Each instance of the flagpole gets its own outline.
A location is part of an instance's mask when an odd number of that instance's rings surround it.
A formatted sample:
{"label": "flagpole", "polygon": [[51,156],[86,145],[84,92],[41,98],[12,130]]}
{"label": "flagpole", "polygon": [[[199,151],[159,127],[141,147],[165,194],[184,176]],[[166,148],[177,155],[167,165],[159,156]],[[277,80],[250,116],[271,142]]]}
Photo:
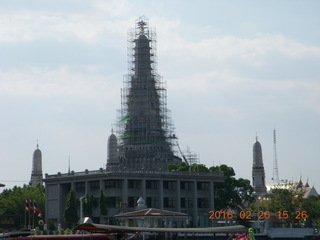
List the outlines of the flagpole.
{"label": "flagpole", "polygon": [[27,223],[26,217],[27,213],[27,200],[25,200],[25,211],[23,212],[25,212],[24,216],[25,214],[24,223],[24,225],[26,229]]}
{"label": "flagpole", "polygon": [[32,227],[34,230],[34,218],[36,206],[35,205],[35,201],[33,198],[33,203],[32,214],[33,222]]}
{"label": "flagpole", "polygon": [[31,229],[31,200],[29,200],[29,221],[28,227],[29,229],[29,225]]}
{"label": "flagpole", "polygon": [[32,213],[33,217],[33,220],[32,229],[34,229],[34,212]]}

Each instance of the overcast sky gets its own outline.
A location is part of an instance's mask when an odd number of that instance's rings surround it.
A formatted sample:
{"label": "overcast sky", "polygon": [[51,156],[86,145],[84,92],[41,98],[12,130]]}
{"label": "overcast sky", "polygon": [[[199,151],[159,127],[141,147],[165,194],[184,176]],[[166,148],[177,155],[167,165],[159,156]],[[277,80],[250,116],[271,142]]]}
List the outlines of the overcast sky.
{"label": "overcast sky", "polygon": [[320,1],[284,1],[177,1],[136,1],[116,0],[112,1],[42,0],[0,1],[0,183],[4,183],[8,188],[30,182],[32,155],[38,140],[43,156],[43,173],[67,172],[69,155],[71,160],[71,169],[75,171],[95,170],[106,166],[106,141],[117,118],[117,111],[120,107],[120,93],[123,77],[127,72],[127,30],[134,27],[136,19],[143,15],[149,19],[150,26],[157,31],[158,71],[167,83],[167,100],[181,148],[190,150],[198,154],[202,163],[208,166],[226,164],[233,167],[237,177],[252,179],[252,148],[257,134],[262,147],[267,183],[271,183],[273,171],[273,128],[277,130],[277,154],[280,179],[309,181],[320,192],[320,8]]}

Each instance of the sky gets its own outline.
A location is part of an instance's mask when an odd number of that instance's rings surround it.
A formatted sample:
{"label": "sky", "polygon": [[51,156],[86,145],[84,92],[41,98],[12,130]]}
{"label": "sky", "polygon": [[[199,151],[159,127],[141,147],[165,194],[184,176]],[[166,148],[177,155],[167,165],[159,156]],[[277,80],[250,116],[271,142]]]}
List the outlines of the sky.
{"label": "sky", "polygon": [[315,0],[226,1],[202,0],[196,2],[192,0],[135,1],[125,0],[46,0],[0,1],[0,183],[6,184],[6,188],[27,184],[30,180],[32,165],[32,156],[37,144],[42,152],[43,173],[54,174],[68,171],[68,158],[73,171],[95,170],[105,166],[107,155],[107,140],[117,119],[117,111],[121,106],[120,89],[127,70],[127,31],[135,27],[135,20],[142,16],[148,17],[150,26],[157,34],[157,52],[158,72],[166,82],[167,92],[167,103],[180,147],[198,154],[201,163],[207,166],[226,164],[234,168],[237,178],[252,179],[253,145],[257,137],[262,146],[263,158],[267,183],[272,183],[274,154],[273,129],[276,129],[276,144],[279,178],[283,180],[308,182],[320,192],[320,33],[320,2]]}

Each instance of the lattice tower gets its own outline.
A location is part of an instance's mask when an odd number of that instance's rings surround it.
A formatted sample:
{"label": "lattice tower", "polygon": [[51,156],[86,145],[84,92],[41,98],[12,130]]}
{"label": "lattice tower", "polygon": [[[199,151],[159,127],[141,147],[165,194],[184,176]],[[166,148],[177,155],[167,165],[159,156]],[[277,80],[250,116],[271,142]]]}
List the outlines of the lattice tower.
{"label": "lattice tower", "polygon": [[272,179],[274,184],[279,184],[279,175],[278,168],[277,157],[276,140],[276,131],[274,128],[273,135],[274,148],[273,163],[273,177]]}

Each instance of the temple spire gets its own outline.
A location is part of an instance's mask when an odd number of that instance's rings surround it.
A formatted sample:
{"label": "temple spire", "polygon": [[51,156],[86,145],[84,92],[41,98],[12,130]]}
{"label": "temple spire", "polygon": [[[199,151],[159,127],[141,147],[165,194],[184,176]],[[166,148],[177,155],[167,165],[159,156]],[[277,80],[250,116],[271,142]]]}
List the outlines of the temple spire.
{"label": "temple spire", "polygon": [[43,176],[42,175],[42,154],[39,148],[38,140],[37,139],[37,143],[36,147],[37,147],[33,154],[32,169],[31,178],[30,182],[32,187],[35,187],[42,183]]}
{"label": "temple spire", "polygon": [[262,149],[260,142],[259,143],[258,138],[256,134],[256,141],[253,146],[253,164],[252,171],[253,187],[256,195],[262,195],[266,193],[265,177],[265,173],[263,164]]}

